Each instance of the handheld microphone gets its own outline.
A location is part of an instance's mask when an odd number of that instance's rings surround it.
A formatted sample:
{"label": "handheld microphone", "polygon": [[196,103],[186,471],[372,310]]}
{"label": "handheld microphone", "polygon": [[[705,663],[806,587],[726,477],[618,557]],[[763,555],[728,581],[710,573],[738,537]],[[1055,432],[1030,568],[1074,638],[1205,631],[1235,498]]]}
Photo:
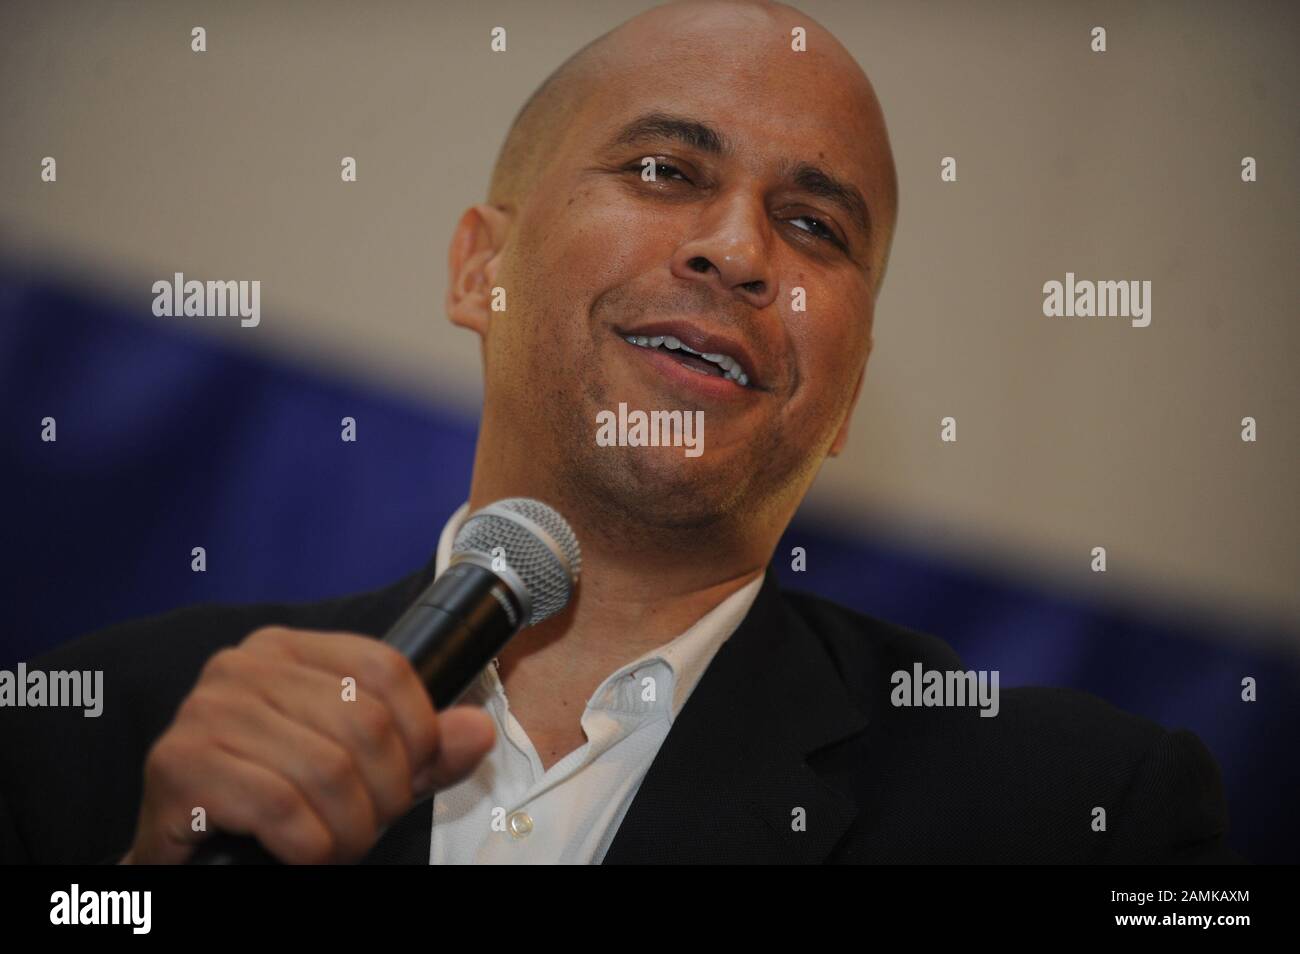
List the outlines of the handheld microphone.
{"label": "handheld microphone", "polygon": [[[412,664],[427,689],[437,713],[454,704],[519,629],[534,625],[566,608],[580,574],[580,549],[570,526],[554,509],[532,498],[508,498],[471,513],[456,535],[448,568],[431,583],[382,638],[402,653]],[[201,844],[189,860],[189,864],[279,864],[255,838],[218,832]]]}

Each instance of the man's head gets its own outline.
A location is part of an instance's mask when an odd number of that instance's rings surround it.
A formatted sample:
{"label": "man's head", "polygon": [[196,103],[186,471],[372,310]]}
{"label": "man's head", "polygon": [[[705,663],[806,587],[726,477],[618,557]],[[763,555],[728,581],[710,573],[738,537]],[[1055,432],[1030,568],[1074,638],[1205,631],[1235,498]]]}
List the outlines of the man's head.
{"label": "man's head", "polygon": [[[756,525],[780,533],[825,458],[841,448],[871,348],[874,303],[886,265],[897,212],[897,180],[881,110],[866,75],[834,38],[810,18],[785,5],[707,0],[654,7],[587,45],[553,73],[521,110],[497,160],[487,203],[465,212],[452,244],[448,305],[452,320],[481,334],[487,386],[478,465],[520,475],[506,491],[546,493],[557,503],[667,531]],[[680,448],[597,446],[597,414],[623,403],[632,409],[704,411],[705,453],[688,459]],[[681,322],[745,364],[749,388],[712,378],[703,386],[673,358],[637,347],[625,338],[665,322]],[[506,311],[491,310],[493,286],[505,288]],[[796,26],[806,31],[806,51],[793,49]],[[642,178],[650,157],[656,181]]]}

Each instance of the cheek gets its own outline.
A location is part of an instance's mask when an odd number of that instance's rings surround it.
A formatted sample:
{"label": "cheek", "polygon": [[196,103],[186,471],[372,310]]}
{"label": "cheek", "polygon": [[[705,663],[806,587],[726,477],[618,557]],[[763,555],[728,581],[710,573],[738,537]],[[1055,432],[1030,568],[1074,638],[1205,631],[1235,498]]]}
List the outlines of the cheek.
{"label": "cheek", "polygon": [[545,260],[556,276],[561,276],[566,295],[585,294],[585,300],[590,301],[599,293],[622,284],[657,262],[671,259],[671,220],[658,218],[648,206],[634,201],[612,183],[595,183],[582,186],[564,202],[556,205],[540,238]]}
{"label": "cheek", "polygon": [[638,248],[645,243],[624,210],[617,209],[592,187],[582,188],[563,199],[538,201],[531,205],[518,233],[510,259],[508,283],[508,310],[496,320],[518,322],[516,333],[500,336],[501,365],[517,383],[524,380],[549,386],[563,382],[556,369],[583,365],[593,358],[592,309],[602,294],[627,284],[634,275]]}
{"label": "cheek", "polygon": [[[859,368],[865,356],[870,330],[870,311],[866,320],[842,321],[827,325],[815,324],[812,289],[809,289],[809,311],[788,316],[797,320],[792,326],[791,343],[799,357],[802,396],[797,396],[791,407],[810,427],[817,427],[823,419],[828,426],[837,426],[838,415],[853,395]],[[848,305],[849,310],[855,307],[861,312],[861,305]]]}

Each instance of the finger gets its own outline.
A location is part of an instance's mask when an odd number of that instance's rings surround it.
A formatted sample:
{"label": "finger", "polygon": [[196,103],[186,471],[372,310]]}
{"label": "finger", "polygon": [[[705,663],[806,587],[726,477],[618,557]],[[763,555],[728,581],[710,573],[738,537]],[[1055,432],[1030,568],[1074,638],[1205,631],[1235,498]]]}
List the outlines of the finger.
{"label": "finger", "polygon": [[[252,660],[237,686],[222,690],[246,696],[252,706],[267,705],[287,721],[325,737],[352,757],[381,826],[407,809],[412,795],[411,778],[414,770],[393,713],[386,703],[360,694],[345,699],[332,675],[288,660]],[[336,752],[322,752],[318,746],[315,751],[324,758],[317,765],[326,770],[337,758]],[[283,724],[276,720],[269,725],[250,726],[250,732],[270,732]],[[211,718],[220,723],[220,713]]]}
{"label": "finger", "polygon": [[358,856],[368,850],[389,818],[409,805],[411,790],[405,755],[399,740],[390,732],[388,757],[375,753],[368,757],[357,755],[311,724],[289,717],[251,691],[239,697],[208,700],[199,695],[200,706],[190,710],[203,715],[209,726],[219,727],[221,749],[282,776],[301,792],[333,835],[343,855]]}
{"label": "finger", "polygon": [[[272,772],[207,743],[172,741],[172,755],[154,772],[159,807],[146,806],[146,812],[159,812],[154,821],[142,825],[140,836],[132,850],[132,857],[154,863],[179,863],[188,859],[196,845],[219,829],[230,833],[253,835],[272,854],[286,863],[325,863],[333,858],[336,846],[328,827],[294,785]],[[193,831],[194,808],[203,808],[207,831]]]}
{"label": "finger", "polygon": [[409,662],[396,649],[374,638],[350,633],[338,632],[269,629],[256,631],[246,642],[263,645],[272,651],[283,653],[330,676],[337,694],[345,677],[356,679],[357,699],[379,700],[391,711],[407,753],[410,765],[417,768],[427,763],[438,749],[438,730],[433,705],[425,688]]}

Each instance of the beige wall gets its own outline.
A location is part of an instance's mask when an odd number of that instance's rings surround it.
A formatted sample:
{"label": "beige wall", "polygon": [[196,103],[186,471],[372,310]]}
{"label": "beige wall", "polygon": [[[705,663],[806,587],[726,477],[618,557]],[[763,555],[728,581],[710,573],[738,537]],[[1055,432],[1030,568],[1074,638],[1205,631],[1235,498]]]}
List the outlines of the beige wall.
{"label": "beige wall", "polygon": [[[900,174],[901,222],[877,316],[877,341],[847,454],[825,467],[807,507],[995,566],[1029,570],[1083,592],[1158,599],[1216,618],[1280,622],[1294,633],[1300,613],[1297,501],[1300,473],[1297,358],[1297,92],[1300,15],[1292,3],[808,3],[802,7],[838,35],[873,77],[890,125]],[[306,357],[370,380],[476,407],[480,392],[476,341],[445,322],[446,242],[461,210],[484,196],[491,162],[509,121],[533,87],[572,50],[645,6],[639,3],[7,3],[0,38],[0,241],[4,255],[60,268],[137,302],[149,321],[150,283],[181,269],[198,277],[261,279],[263,324],[218,332],[244,344]],[[1141,330],[1120,319],[1045,319],[1041,285],[1070,271],[1082,278],[1152,280],[1153,323]],[[40,184],[37,165],[46,154],[58,158],[58,185]],[[1237,169],[1244,154],[1258,158],[1260,182],[1243,185]],[[507,26],[510,52],[489,53],[488,30]],[[358,157],[360,182],[339,183],[341,156]],[[1108,547],[1109,573],[1088,572],[1089,549]],[[1088,52],[1091,26],[1108,28],[1109,52]],[[958,443],[939,443],[939,418],[958,418]],[[939,182],[939,159],[957,157],[959,182]],[[209,52],[190,53],[189,29],[207,27]],[[1260,441],[1243,444],[1238,421],[1257,417]]]}

